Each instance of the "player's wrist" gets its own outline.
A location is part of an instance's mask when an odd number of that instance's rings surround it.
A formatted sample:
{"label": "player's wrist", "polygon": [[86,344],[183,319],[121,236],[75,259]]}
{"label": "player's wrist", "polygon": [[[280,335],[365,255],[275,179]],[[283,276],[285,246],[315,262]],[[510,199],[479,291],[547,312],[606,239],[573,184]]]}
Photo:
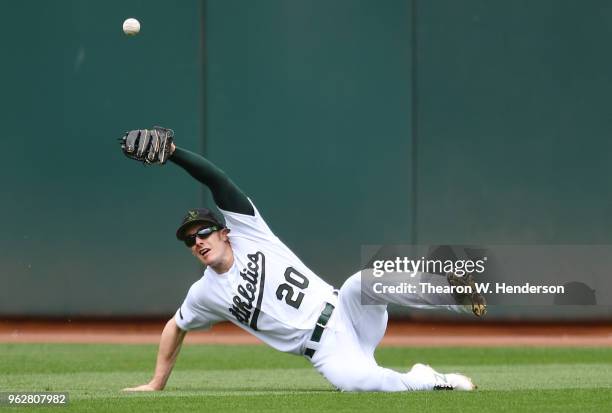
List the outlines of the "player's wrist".
{"label": "player's wrist", "polygon": [[160,391],[164,389],[166,384],[165,380],[161,380],[156,378],[153,378],[148,384],[153,390]]}

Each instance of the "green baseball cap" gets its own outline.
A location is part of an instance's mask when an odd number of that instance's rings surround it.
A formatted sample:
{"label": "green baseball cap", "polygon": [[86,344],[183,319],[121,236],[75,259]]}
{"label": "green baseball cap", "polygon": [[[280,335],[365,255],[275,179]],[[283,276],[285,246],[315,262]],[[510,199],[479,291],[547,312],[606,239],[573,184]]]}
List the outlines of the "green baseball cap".
{"label": "green baseball cap", "polygon": [[209,226],[218,226],[225,229],[225,226],[210,209],[202,208],[198,209],[189,210],[183,219],[181,224],[177,230],[176,235],[177,239],[183,241],[186,236],[186,229],[194,223],[209,224]]}

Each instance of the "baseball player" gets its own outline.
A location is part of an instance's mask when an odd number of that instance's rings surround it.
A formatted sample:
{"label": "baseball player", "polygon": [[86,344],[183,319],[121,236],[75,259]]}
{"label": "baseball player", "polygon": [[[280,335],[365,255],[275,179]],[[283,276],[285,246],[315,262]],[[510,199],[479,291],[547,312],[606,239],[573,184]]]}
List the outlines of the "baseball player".
{"label": "baseball player", "polygon": [[[223,216],[225,223],[208,209],[195,209],[188,212],[177,229],[176,236],[205,268],[203,276],[191,286],[183,302],[162,331],[154,375],[148,383],[123,390],[130,391],[158,391],[164,389],[179,354],[182,342],[188,331],[209,328],[217,322],[227,320],[250,333],[277,350],[306,357],[321,374],[338,389],[344,391],[403,391],[443,389],[472,390],[476,387],[469,378],[460,374],[440,374],[427,365],[417,364],[408,372],[399,372],[379,366],[374,358],[374,351],[384,334],[388,317],[386,305],[361,305],[361,273],[353,274],[338,291],[311,271],[270,229],[254,204],[225,173],[205,158],[174,145],[172,130],[154,126],[153,130],[131,130],[121,139],[122,151],[130,158],[149,164],[164,164],[169,159],[211,190],[214,201]],[[421,308],[429,304],[417,295],[400,303]],[[448,304],[457,304],[454,298]]]}

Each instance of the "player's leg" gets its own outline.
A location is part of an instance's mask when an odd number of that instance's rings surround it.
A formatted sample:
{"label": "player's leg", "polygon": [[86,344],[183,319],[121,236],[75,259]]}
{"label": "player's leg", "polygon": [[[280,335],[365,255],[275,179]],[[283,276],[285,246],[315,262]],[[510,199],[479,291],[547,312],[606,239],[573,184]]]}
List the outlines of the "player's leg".
{"label": "player's leg", "polygon": [[[326,328],[319,346],[311,360],[315,368],[336,388],[343,391],[406,391],[410,388],[405,384],[401,373],[378,366],[373,358],[367,356],[360,347],[354,332],[351,327],[336,321],[333,325]],[[429,383],[423,383],[423,389],[427,388]],[[334,316],[339,316],[336,309]]]}
{"label": "player's leg", "polygon": [[373,359],[373,353],[385,334],[388,318],[387,307],[385,304],[379,305],[362,305],[361,300],[361,273],[356,273],[347,279],[339,291],[339,304],[344,315],[354,329],[359,344],[364,354]]}
{"label": "player's leg", "polygon": [[[449,285],[446,276],[423,273],[418,273],[411,275],[404,273],[392,272],[386,273],[381,277],[374,277],[372,269],[367,268],[360,272],[362,298],[365,303],[395,304],[406,307],[422,309],[448,310],[461,313],[471,313],[471,307],[458,303],[457,299],[451,292],[431,292],[437,289],[443,290],[448,289]],[[384,292],[379,285],[399,287],[405,285],[412,285],[413,291],[402,293],[392,293]]]}
{"label": "player's leg", "polygon": [[329,381],[337,388],[344,391],[385,391],[392,392],[401,391],[432,390],[438,388],[472,389],[471,382],[465,376],[457,375],[445,375],[439,374],[427,366],[417,364],[410,372],[402,373],[386,368],[377,365],[374,359],[364,352],[352,327],[351,323],[339,307],[334,314],[335,320],[325,331],[317,349],[311,360],[315,368]]}
{"label": "player's leg", "polygon": [[[385,333],[388,319],[387,302],[376,302],[382,298],[371,294],[373,290],[370,284],[370,276],[362,284],[362,272],[358,272],[347,279],[339,290],[339,302],[346,317],[355,331],[359,344],[366,355],[373,358],[373,354]],[[389,302],[412,308],[448,309],[459,312],[470,311],[464,306],[456,305],[454,297],[450,294],[433,295],[413,294],[396,294],[384,296]],[[447,286],[445,277],[433,276],[433,281]],[[366,302],[362,303],[362,294]],[[363,270],[366,275],[368,270]]]}

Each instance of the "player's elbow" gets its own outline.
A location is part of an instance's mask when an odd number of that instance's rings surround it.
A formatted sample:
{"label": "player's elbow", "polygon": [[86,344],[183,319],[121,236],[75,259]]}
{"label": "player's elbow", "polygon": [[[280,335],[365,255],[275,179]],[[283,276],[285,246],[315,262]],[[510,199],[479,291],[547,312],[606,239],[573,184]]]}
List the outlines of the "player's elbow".
{"label": "player's elbow", "polygon": [[178,325],[177,325],[174,317],[172,317],[167,321],[166,326],[166,327],[171,328],[177,328],[178,330]]}
{"label": "player's elbow", "polygon": [[186,335],[187,331],[180,328],[177,324],[174,318],[175,317],[171,317],[167,322],[164,328],[164,332],[170,333],[174,336],[184,337]]}

